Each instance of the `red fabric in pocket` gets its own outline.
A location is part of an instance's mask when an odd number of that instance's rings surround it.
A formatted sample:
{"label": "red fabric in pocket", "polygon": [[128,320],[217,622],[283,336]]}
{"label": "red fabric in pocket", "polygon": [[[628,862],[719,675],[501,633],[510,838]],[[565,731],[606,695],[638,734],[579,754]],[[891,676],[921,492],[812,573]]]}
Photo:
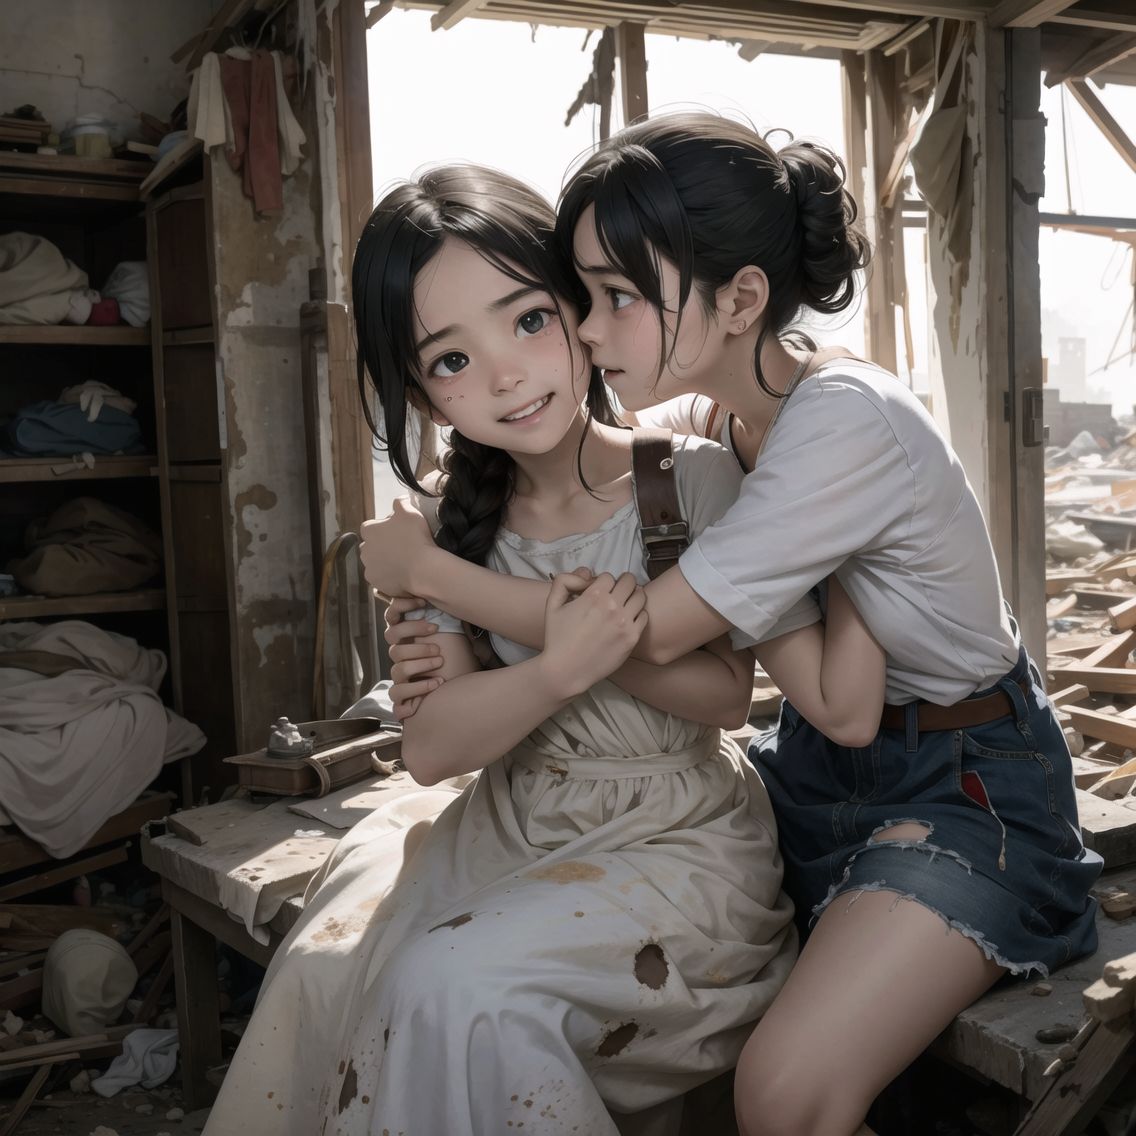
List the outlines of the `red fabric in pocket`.
{"label": "red fabric in pocket", "polygon": [[975,771],[964,771],[961,776],[962,788],[966,795],[986,810],[992,811],[990,801],[984,784],[981,778]]}

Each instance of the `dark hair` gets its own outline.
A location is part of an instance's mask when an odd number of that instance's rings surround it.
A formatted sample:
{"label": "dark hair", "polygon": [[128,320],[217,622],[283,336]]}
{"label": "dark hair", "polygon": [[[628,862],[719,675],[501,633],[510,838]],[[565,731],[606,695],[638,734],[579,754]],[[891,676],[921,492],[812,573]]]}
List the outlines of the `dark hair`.
{"label": "dark hair", "polygon": [[[414,474],[407,443],[407,400],[415,389],[426,403],[415,336],[414,284],[419,273],[449,239],[462,240],[512,280],[550,293],[560,313],[562,301],[580,307],[584,292],[569,263],[559,256],[554,243],[555,211],[536,192],[504,173],[472,165],[452,165],[429,170],[415,181],[402,183],[385,196],[368,219],[357,246],[352,271],[352,294],[358,349],[358,379],[365,417],[401,482],[425,493]],[[436,542],[443,548],[483,565],[514,491],[514,462],[505,451],[477,443],[452,430],[446,459]],[[588,415],[607,422],[615,421],[599,371],[592,367],[587,397]],[[379,432],[369,405],[368,374],[382,407],[384,430]]]}
{"label": "dark hair", "polygon": [[[755,355],[756,381],[771,395],[759,362],[766,335],[781,336],[803,306],[822,314],[845,310],[854,298],[854,273],[869,263],[869,244],[856,224],[858,207],[846,188],[844,164],[831,150],[807,141],[793,142],[776,151],[751,128],[710,113],[667,114],[629,126],[599,146],[572,176],[561,196],[556,236],[563,252],[570,256],[575,228],[588,205],[594,206],[598,240],[610,262],[660,313],[663,309],[659,256],[673,263],[679,271],[679,313],[694,288],[706,311],[713,311],[715,292],[748,263],[762,268],[769,282],[770,296]],[[659,373],[667,358],[664,334]]]}

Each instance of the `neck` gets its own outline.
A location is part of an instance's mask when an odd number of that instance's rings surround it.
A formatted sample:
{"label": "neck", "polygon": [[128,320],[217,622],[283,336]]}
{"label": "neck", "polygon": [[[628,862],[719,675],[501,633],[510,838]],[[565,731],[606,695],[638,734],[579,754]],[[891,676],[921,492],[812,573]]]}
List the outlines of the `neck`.
{"label": "neck", "polygon": [[733,415],[743,434],[760,434],[767,426],[778,405],[778,396],[785,393],[801,360],[793,354],[774,336],[767,337],[761,352],[761,370],[765,384],[776,394],[770,395],[759,386],[754,366],[754,355],[757,343],[757,330],[751,334],[737,337],[730,345],[727,355],[727,365],[716,378],[714,391],[707,385],[704,391]]}
{"label": "neck", "polygon": [[516,494],[521,497],[549,500],[568,500],[584,490],[580,477],[581,467],[588,484],[594,488],[617,477],[616,449],[612,434],[617,433],[593,421],[588,422],[586,408],[581,407],[567,432],[553,449],[540,454],[509,452],[516,466]]}

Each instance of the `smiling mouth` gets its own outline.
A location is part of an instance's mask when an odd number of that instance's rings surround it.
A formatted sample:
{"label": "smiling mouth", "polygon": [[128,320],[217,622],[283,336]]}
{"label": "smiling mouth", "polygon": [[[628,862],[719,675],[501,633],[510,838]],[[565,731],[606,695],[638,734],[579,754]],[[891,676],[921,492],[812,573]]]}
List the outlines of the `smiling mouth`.
{"label": "smiling mouth", "polygon": [[517,422],[526,420],[547,406],[553,396],[551,394],[538,399],[533,402],[513,413],[501,419],[502,422]]}

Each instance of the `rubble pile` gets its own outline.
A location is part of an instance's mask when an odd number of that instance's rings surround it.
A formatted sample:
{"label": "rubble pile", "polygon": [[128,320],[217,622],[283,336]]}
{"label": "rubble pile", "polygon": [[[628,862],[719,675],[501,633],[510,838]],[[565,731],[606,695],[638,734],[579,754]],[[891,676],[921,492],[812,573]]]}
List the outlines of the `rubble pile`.
{"label": "rubble pile", "polygon": [[1073,753],[1076,785],[1099,799],[1136,806],[1136,522],[1136,419],[1122,422],[1113,439],[1103,439],[1082,431],[1066,448],[1046,452],[1047,617],[1048,621],[1047,666],[1051,694]]}

